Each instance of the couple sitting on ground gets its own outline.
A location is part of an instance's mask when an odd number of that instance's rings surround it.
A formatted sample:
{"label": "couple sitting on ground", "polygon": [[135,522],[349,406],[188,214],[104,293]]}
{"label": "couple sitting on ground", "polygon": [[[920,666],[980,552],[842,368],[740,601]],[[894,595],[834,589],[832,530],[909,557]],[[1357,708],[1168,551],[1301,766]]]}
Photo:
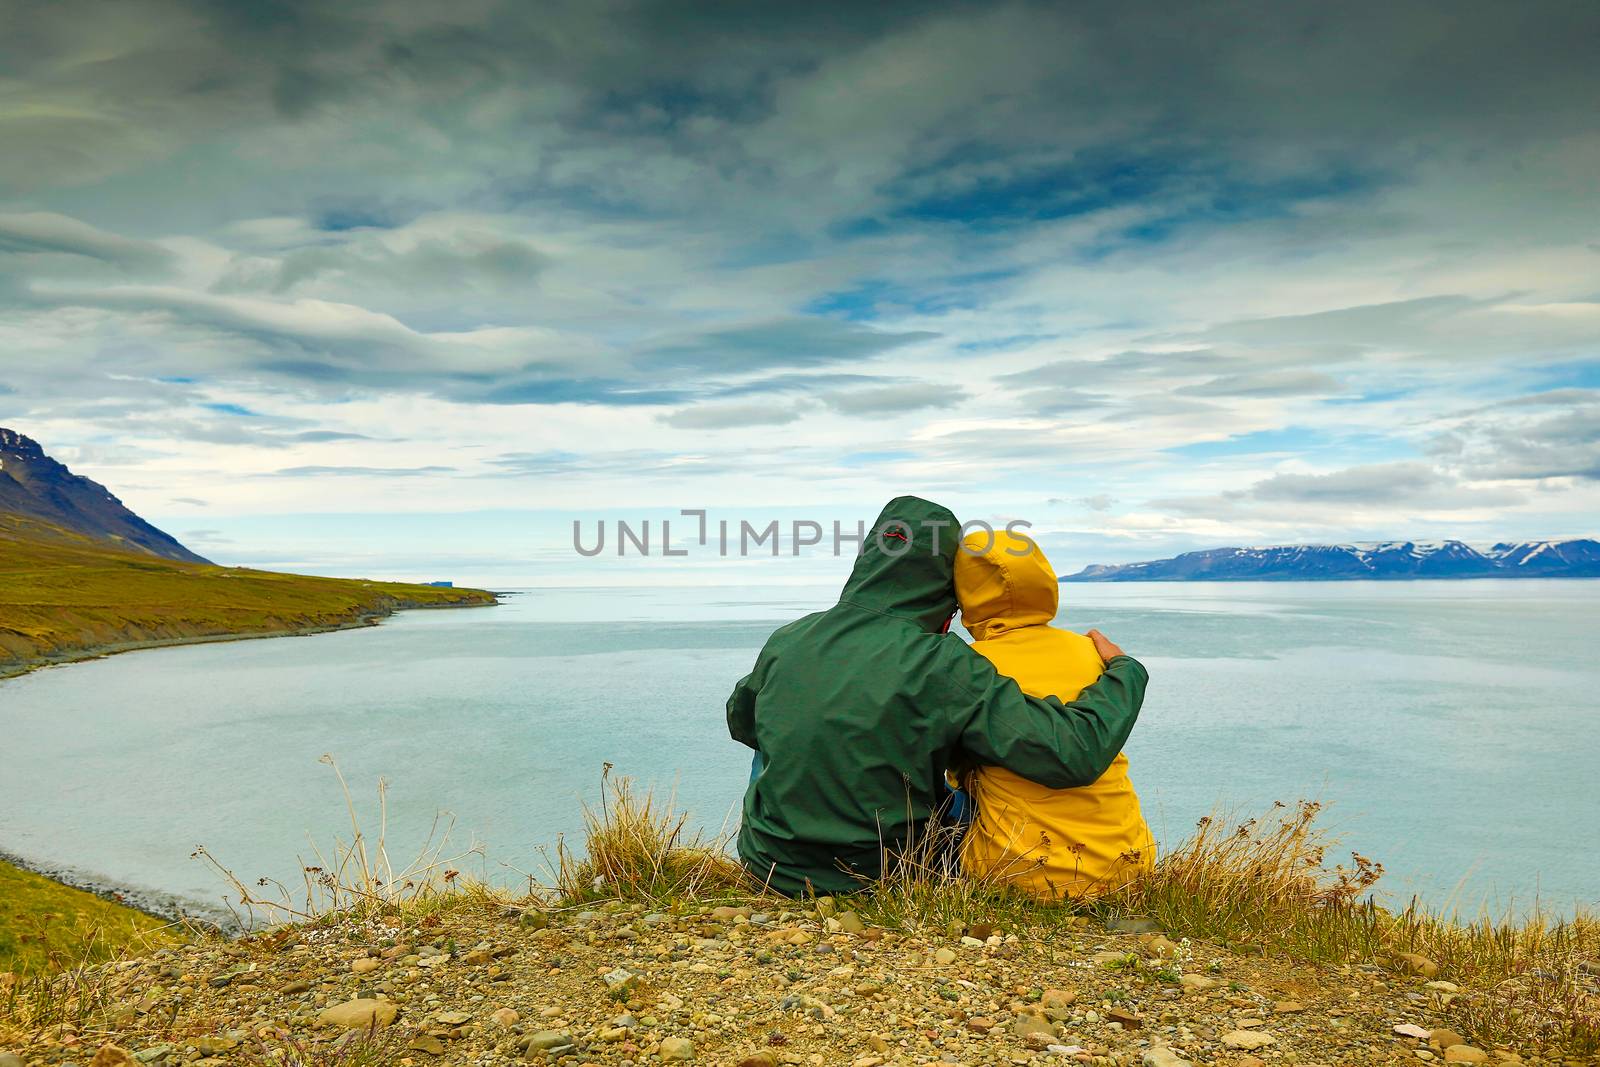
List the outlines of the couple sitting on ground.
{"label": "couple sitting on ground", "polygon": [[[1007,884],[1047,899],[1091,896],[1117,887],[1154,862],[1154,846],[1120,754],[1140,711],[1147,680],[1146,669],[1095,630],[1083,636],[1053,627],[1059,596],[1056,576],[1035,542],[1010,532],[982,531],[961,539],[959,523],[949,510],[913,496],[892,500],[873,526],[837,605],[781,628],[768,639],[751,673],[737,684],[726,706],[731,737],[757,751],[756,766],[745,797],[737,851],[756,879],[787,896],[845,893],[863,889],[956,809],[963,809],[960,861],[966,876]],[[958,606],[974,645],[947,633]]]}

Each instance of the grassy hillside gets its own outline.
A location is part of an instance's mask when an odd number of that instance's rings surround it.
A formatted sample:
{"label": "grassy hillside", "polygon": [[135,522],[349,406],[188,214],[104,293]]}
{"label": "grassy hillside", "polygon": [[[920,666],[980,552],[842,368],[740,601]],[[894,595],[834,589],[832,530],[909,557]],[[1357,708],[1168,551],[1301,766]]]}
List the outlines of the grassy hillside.
{"label": "grassy hillside", "polygon": [[40,664],[147,645],[228,636],[266,635],[354,625],[401,608],[493,604],[493,595],[480,590],[439,588],[401,583],[322,578],[187,563],[125,553],[47,523],[17,515],[0,514],[0,676]]}
{"label": "grassy hillside", "polygon": [[141,949],[177,941],[166,929],[166,922],[0,861],[0,972],[39,973],[111,958],[126,949]]}

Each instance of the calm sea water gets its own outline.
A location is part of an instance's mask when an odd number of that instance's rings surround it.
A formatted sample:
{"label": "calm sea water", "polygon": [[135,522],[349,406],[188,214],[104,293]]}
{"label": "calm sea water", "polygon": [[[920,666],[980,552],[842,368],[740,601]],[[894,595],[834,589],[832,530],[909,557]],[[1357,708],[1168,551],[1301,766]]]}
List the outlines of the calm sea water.
{"label": "calm sea water", "polygon": [[[215,902],[226,887],[189,854],[201,844],[244,877],[293,878],[310,845],[349,829],[336,778],[318,756],[334,754],[374,829],[377,779],[388,779],[390,853],[412,851],[442,809],[454,814],[454,841],[487,847],[466,869],[507,881],[544,872],[540,851],[578,828],[581,803],[598,801],[603,765],[670,792],[711,830],[734,818],[749,755],[725,737],[722,702],[773,627],[832,601],[832,589],[778,589],[532,590],[495,609],[407,613],[374,628],[314,637],[240,642],[134,653],[0,682],[0,850],[112,882]],[[1174,842],[1217,805],[1257,811],[1278,800],[1321,799],[1349,846],[1386,864],[1388,891],[1470,906],[1594,906],[1600,894],[1600,584],[1575,581],[1064,586],[1064,625],[1102,628],[1150,666],[1153,685],[1129,750],[1133,777],[1159,841]]]}

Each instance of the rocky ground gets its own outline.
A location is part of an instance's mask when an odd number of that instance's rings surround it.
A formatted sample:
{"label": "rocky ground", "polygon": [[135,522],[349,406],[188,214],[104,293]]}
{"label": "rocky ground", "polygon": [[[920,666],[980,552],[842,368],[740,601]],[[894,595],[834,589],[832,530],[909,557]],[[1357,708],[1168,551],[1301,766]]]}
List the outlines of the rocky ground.
{"label": "rocky ground", "polygon": [[212,940],[110,965],[103,971],[103,1006],[0,1051],[0,1067],[300,1064],[508,1064],[518,1062],[613,1065],[683,1062],[768,1067],[781,1065],[1084,1064],[1149,1067],[1443,1063],[1600,1063],[1541,1057],[1527,1050],[1478,1048],[1448,1029],[1444,1014],[1455,987],[1417,974],[1356,967],[1320,968],[1143,933],[1110,933],[1095,926],[1042,938],[980,926],[923,936],[875,929],[823,900],[820,909],[699,908],[674,915],[619,905],[567,912],[524,911],[485,903],[457,906],[426,917],[284,928],[235,942]]}

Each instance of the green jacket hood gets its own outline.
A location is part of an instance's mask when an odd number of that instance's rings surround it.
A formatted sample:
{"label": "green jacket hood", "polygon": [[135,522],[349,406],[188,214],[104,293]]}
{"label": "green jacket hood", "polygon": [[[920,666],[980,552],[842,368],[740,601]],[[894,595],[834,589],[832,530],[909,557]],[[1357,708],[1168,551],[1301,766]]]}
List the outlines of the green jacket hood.
{"label": "green jacket hood", "polygon": [[957,609],[953,572],[961,524],[949,509],[914,496],[902,496],[888,502],[865,537],[862,551],[841,594],[840,601],[883,614],[909,619],[927,632],[941,631]]}

